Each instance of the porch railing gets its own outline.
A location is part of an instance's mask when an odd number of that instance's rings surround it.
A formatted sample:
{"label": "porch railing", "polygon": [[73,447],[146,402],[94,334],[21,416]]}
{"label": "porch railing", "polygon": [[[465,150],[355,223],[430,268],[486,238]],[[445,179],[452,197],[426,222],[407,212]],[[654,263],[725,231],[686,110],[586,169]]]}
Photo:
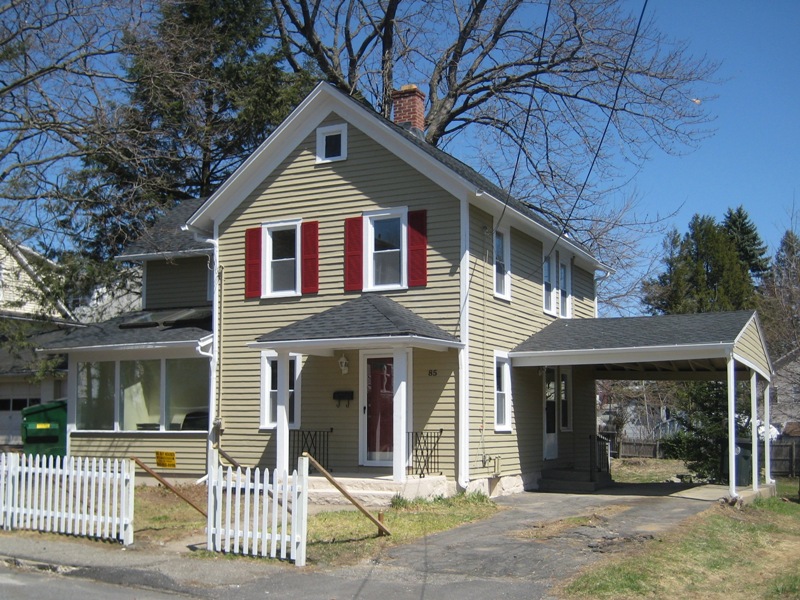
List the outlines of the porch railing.
{"label": "porch railing", "polygon": [[326,470],[330,470],[329,461],[329,440],[334,428],[326,430],[303,430],[301,429],[289,431],[289,452],[290,464],[296,464],[298,459],[305,452],[314,457]]}
{"label": "porch railing", "polygon": [[609,439],[601,435],[589,435],[590,451],[590,471],[593,481],[595,473],[608,473],[610,470],[610,463],[611,445]]}
{"label": "porch railing", "polygon": [[410,451],[411,458],[411,462],[407,469],[407,474],[422,477],[433,474],[441,474],[439,459],[439,443],[443,433],[443,428],[436,431],[408,432],[408,447]]}

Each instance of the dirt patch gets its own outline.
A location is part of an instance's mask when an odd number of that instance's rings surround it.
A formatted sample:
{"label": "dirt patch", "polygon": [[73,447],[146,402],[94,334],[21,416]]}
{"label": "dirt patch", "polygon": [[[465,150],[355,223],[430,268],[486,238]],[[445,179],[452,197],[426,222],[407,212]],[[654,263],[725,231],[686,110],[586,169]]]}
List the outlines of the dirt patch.
{"label": "dirt patch", "polygon": [[[206,518],[188,503],[163,486],[137,486],[134,491],[135,510],[134,525],[134,537],[136,544],[157,547],[186,549],[186,547],[205,539]],[[207,503],[207,488],[203,485],[183,485],[178,487],[181,493],[203,509]]]}
{"label": "dirt patch", "polygon": [[513,536],[519,539],[540,540],[549,540],[560,536],[566,533],[582,527],[596,528],[605,526],[609,518],[630,509],[629,505],[618,504],[597,508],[591,512],[549,521],[532,522],[523,529],[512,532]]}

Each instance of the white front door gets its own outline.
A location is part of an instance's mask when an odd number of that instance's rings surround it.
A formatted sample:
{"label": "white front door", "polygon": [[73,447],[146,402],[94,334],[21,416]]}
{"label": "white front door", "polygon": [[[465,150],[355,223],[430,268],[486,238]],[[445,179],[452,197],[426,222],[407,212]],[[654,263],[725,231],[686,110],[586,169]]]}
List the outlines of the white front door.
{"label": "white front door", "polygon": [[543,441],[544,445],[543,450],[543,455],[545,460],[550,460],[558,458],[557,410],[557,391],[556,370],[552,368],[545,369],[544,388]]}

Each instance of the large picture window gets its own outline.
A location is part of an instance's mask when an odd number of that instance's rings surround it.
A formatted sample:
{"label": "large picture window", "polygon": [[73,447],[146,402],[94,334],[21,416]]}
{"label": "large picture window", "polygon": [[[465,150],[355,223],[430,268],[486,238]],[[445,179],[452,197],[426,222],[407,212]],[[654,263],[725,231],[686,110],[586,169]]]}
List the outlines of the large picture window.
{"label": "large picture window", "polygon": [[[278,358],[270,352],[263,352],[262,357],[262,385],[261,428],[274,428],[277,424],[278,386]],[[287,415],[290,428],[298,428],[300,423],[300,379],[301,359],[300,355],[291,355],[289,359],[289,400],[287,406]]]}
{"label": "large picture window", "polygon": [[77,390],[76,429],[81,430],[150,431],[180,430],[206,431],[208,427],[209,377],[209,361],[205,358],[156,359],[88,362],[77,363]]}

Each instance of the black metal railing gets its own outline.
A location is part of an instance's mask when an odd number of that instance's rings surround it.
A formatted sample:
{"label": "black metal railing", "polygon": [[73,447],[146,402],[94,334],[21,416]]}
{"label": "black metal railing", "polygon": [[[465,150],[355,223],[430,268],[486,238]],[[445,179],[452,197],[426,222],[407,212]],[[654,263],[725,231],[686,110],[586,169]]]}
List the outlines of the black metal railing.
{"label": "black metal railing", "polygon": [[408,443],[411,459],[411,463],[407,469],[407,474],[422,477],[433,474],[441,474],[439,463],[439,443],[443,433],[443,428],[436,431],[408,432]]}
{"label": "black metal railing", "polygon": [[602,435],[589,435],[590,449],[590,470],[593,481],[594,479],[594,474],[599,472],[606,473],[610,472],[610,440]]}
{"label": "black metal railing", "polygon": [[296,465],[299,457],[305,452],[313,456],[326,470],[330,470],[329,459],[329,440],[334,428],[327,430],[303,430],[301,429],[289,431],[289,443],[290,465]]}

